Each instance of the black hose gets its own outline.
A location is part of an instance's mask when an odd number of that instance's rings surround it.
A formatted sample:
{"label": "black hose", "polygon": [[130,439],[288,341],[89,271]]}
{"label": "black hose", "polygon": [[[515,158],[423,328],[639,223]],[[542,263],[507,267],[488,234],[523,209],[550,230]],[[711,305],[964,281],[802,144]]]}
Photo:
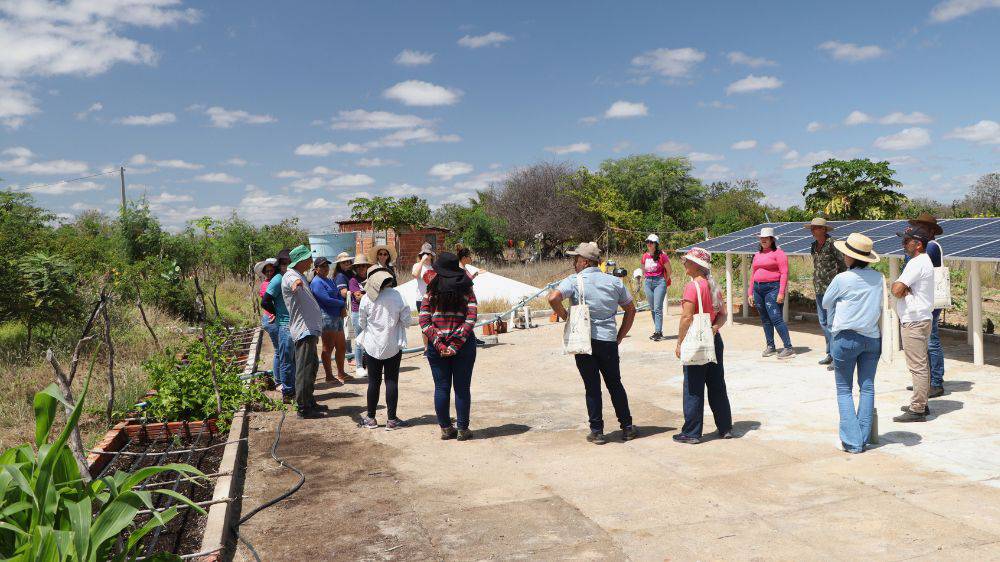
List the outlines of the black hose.
{"label": "black hose", "polygon": [[299,481],[290,489],[278,496],[258,506],[242,517],[239,520],[236,526],[233,530],[238,540],[244,544],[251,552],[257,562],[261,562],[261,558],[251,543],[239,534],[238,528],[258,513],[286,499],[298,491],[306,481],[305,476],[299,469],[287,463],[275,454],[280,440],[282,427],[286,416],[285,410],[282,410],[280,419],[277,425],[275,439],[270,450],[270,454],[275,461],[280,465],[296,473],[299,477]]}

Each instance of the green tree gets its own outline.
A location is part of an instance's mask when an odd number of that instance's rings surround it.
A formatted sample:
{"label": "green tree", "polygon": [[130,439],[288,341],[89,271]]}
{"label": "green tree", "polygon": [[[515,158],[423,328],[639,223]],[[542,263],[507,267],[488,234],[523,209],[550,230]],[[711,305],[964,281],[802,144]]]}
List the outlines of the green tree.
{"label": "green tree", "polygon": [[886,161],[874,162],[868,159],[855,159],[848,161],[830,159],[812,167],[812,171],[808,174],[803,192],[807,210],[813,213],[823,213],[830,219],[865,219],[878,220],[897,216],[901,206],[906,200],[906,196],[892,189],[902,184],[893,178],[894,172]]}
{"label": "green tree", "polygon": [[703,206],[705,191],[700,181],[691,175],[692,166],[687,159],[674,157],[665,158],[650,154],[645,154],[604,161],[597,172],[625,199],[628,209],[636,211],[641,215],[640,229],[661,231],[691,228],[696,225],[698,210]]}
{"label": "green tree", "polygon": [[[386,231],[390,229],[400,234],[407,230],[425,226],[431,218],[431,211],[425,199],[414,196],[400,198],[375,196],[371,198],[356,198],[349,201],[353,219],[371,221],[373,230],[378,231]],[[397,245],[400,238],[396,237]]]}
{"label": "green tree", "polygon": [[68,323],[78,317],[82,308],[82,300],[77,291],[77,278],[71,264],[57,257],[38,251],[26,257],[21,265],[25,295],[31,305],[22,310],[22,320],[27,328],[27,341],[26,346],[30,348],[33,332],[36,327],[48,326],[50,337],[59,323]]}
{"label": "green tree", "polygon": [[712,236],[723,235],[765,222],[769,210],[762,202],[764,195],[755,179],[742,179],[730,182],[714,182],[707,189],[705,204],[701,212],[700,223],[708,228]]}
{"label": "green tree", "polygon": [[570,193],[578,202],[581,208],[598,216],[605,226],[623,229],[632,229],[640,226],[642,215],[640,210],[631,208],[625,194],[616,187],[604,174],[591,172],[585,167],[580,167],[575,174],[567,179],[570,189]]}
{"label": "green tree", "polygon": [[0,249],[0,277],[6,281],[5,289],[0,292],[0,321],[18,320],[30,312],[31,302],[26,296],[21,269],[21,262],[29,254],[48,247],[52,230],[47,223],[53,219],[54,215],[35,205],[32,197],[28,194],[9,192],[0,192]]}
{"label": "green tree", "polygon": [[469,204],[444,204],[432,214],[432,220],[435,225],[450,229],[446,240],[451,244],[460,243],[474,251],[478,255],[490,258],[497,256],[502,252],[506,225],[502,219],[490,215],[478,200],[470,200]]}

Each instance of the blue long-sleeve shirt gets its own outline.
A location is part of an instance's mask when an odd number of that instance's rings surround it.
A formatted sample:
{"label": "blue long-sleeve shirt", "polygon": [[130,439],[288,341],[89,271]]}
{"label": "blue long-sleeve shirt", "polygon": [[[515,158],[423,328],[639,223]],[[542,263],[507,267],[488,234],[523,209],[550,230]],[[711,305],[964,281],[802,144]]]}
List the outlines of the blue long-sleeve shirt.
{"label": "blue long-sleeve shirt", "polygon": [[316,275],[310,283],[310,288],[322,311],[327,315],[333,318],[340,317],[346,304],[346,300],[342,297],[333,280]]}

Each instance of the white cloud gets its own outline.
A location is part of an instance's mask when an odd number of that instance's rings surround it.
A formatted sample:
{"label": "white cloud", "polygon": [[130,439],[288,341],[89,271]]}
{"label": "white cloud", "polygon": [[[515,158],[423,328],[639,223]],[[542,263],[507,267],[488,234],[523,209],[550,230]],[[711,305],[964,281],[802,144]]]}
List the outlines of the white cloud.
{"label": "white cloud", "polygon": [[729,84],[726,90],[727,95],[748,93],[766,90],[770,90],[779,88],[784,84],[781,80],[772,76],[758,76],[751,74],[744,78]]}
{"label": "white cloud", "polygon": [[248,163],[247,161],[241,158],[237,157],[233,157],[225,161],[224,164],[240,167],[246,166]]}
{"label": "white cloud", "polygon": [[578,122],[585,125],[592,125],[596,123],[600,120],[598,116],[587,116],[579,119],[578,118]]}
{"label": "white cloud", "polygon": [[883,159],[887,160],[893,167],[912,165],[920,163],[920,159],[917,158],[910,155],[899,155],[895,156],[890,156]]}
{"label": "white cloud", "polygon": [[399,162],[389,159],[384,159],[375,157],[377,158],[362,158],[357,160],[356,164],[361,167],[372,168],[377,167],[394,166],[399,165]]}
{"label": "white cloud", "polygon": [[432,176],[438,177],[445,181],[449,181],[456,176],[467,174],[473,171],[473,166],[467,163],[456,161],[434,164],[427,173]]}
{"label": "white cloud", "polygon": [[452,105],[458,102],[462,95],[461,91],[418,80],[408,80],[394,85],[383,92],[384,97],[398,101],[409,106],[431,106]]}
{"label": "white cloud", "polygon": [[790,147],[783,141],[777,141],[771,145],[768,149],[769,152],[774,153],[779,153],[787,151]]}
{"label": "white cloud", "polygon": [[[166,168],[190,170],[195,170],[203,168],[202,164],[192,163],[178,159],[154,160],[143,154],[135,154],[129,159],[129,163],[139,166],[148,165],[156,166]],[[144,169],[139,172],[143,173],[155,171],[155,169]]]}
{"label": "white cloud", "polygon": [[832,158],[841,159],[848,159],[853,158],[860,154],[861,150],[857,148],[850,148],[838,151],[821,150],[800,155],[797,151],[791,150],[782,157],[787,161],[783,164],[783,169],[807,168],[817,163],[825,161]]}
{"label": "white cloud", "polygon": [[730,169],[724,166],[717,164],[712,164],[699,174],[704,179],[710,181],[716,181],[724,179],[730,175]]}
{"label": "white cloud", "polygon": [[327,156],[333,153],[347,153],[354,154],[366,152],[368,150],[364,146],[353,143],[347,143],[340,145],[333,143],[328,142],[324,143],[302,144],[295,149],[294,154],[302,156]]}
{"label": "white cloud", "polygon": [[86,110],[79,112],[74,115],[77,120],[85,120],[92,114],[103,110],[103,104],[99,102],[95,102],[89,106]]}
{"label": "white cloud", "polygon": [[177,194],[166,192],[165,191],[147,198],[147,200],[151,206],[164,205],[168,205],[174,203],[190,202],[193,201],[193,197],[188,194]]}
{"label": "white cloud", "polygon": [[279,178],[298,178],[303,177],[304,174],[301,172],[293,170],[282,170],[274,174],[274,177]]}
{"label": "white cloud", "polygon": [[890,135],[878,137],[874,143],[874,147],[885,150],[908,150],[921,148],[930,144],[931,140],[929,132],[925,129],[917,127],[903,129],[897,133]]}
{"label": "white cloud", "polygon": [[689,76],[697,64],[705,60],[706,54],[694,48],[686,47],[675,49],[661,48],[645,52],[634,57],[631,62],[632,66],[641,71],[656,74],[670,78],[685,78]]}
{"label": "white cloud", "polygon": [[813,121],[807,124],[806,131],[810,133],[816,132],[822,129],[823,125],[817,121]]}
{"label": "white cloud", "polygon": [[163,112],[149,115],[136,115],[128,116],[116,119],[115,122],[123,125],[136,126],[155,126],[176,123],[176,115],[170,112]]}
{"label": "white cloud", "polygon": [[72,193],[79,193],[102,190],[107,186],[92,181],[74,182],[67,182],[63,181],[58,183],[25,188],[25,191],[36,194],[53,195],[62,195]]}
{"label": "white cloud", "polygon": [[12,130],[17,129],[22,125],[27,117],[39,112],[36,101],[32,95],[24,90],[23,84],[13,80],[0,79],[0,124]]}
{"label": "white cloud", "polygon": [[574,153],[585,153],[591,151],[591,144],[586,142],[580,142],[561,146],[553,146],[545,147],[546,151],[551,152],[558,155],[562,155]]}
{"label": "white cloud", "polygon": [[417,129],[406,129],[393,132],[377,140],[368,142],[365,146],[372,148],[395,147],[402,147],[410,143],[460,142],[461,138],[457,135],[453,134],[442,135],[431,129],[427,128],[419,128]]}
{"label": "white cloud", "polygon": [[756,140],[751,139],[749,140],[744,140],[738,141],[731,145],[731,149],[736,150],[746,150],[756,148],[757,144],[758,144]]}
{"label": "white cloud", "polygon": [[777,62],[761,57],[752,57],[740,51],[735,51],[727,53],[727,58],[731,64],[739,64],[755,68],[770,66],[777,66]]}
{"label": "white cloud", "polygon": [[214,172],[200,175],[195,177],[195,181],[210,183],[219,183],[230,184],[241,183],[241,179],[222,172]]}
{"label": "white cloud", "polygon": [[502,181],[507,175],[494,169],[493,171],[479,173],[472,177],[465,180],[454,183],[454,188],[468,192],[485,190],[493,184]]}
{"label": "white cloud", "polygon": [[844,119],[844,124],[848,126],[852,126],[869,123],[872,121],[872,117],[865,113],[858,110],[854,110]]}
{"label": "white cloud", "polygon": [[511,37],[501,32],[491,31],[492,32],[477,36],[466,35],[459,39],[457,43],[462,46],[474,49],[489,46],[499,46],[506,42],[512,41]]}
{"label": "white cloud", "polygon": [[278,120],[270,115],[262,115],[252,114],[244,110],[231,110],[217,106],[213,106],[206,109],[205,113],[210,119],[212,127],[221,128],[230,128],[237,124],[262,124],[273,123]]}
{"label": "white cloud", "polygon": [[632,143],[628,141],[620,141],[611,148],[614,153],[620,153],[628,149],[632,146]]}
{"label": "white cloud", "polygon": [[344,209],[344,204],[339,202],[327,200],[327,199],[321,197],[312,200],[306,204],[306,208],[321,210],[340,209]]}
{"label": "white cloud", "polygon": [[980,144],[1000,144],[1000,123],[990,120],[982,120],[970,126],[956,128],[946,135],[946,138],[952,138],[964,140]]}
{"label": "white cloud", "polygon": [[435,55],[432,53],[422,52],[408,49],[404,49],[395,57],[394,62],[399,65],[406,66],[416,66],[431,64]]}
{"label": "white cloud", "polygon": [[668,140],[656,146],[656,152],[668,154],[678,154],[686,152],[690,149],[690,145],[678,141]]}
{"label": "white cloud", "polygon": [[371,177],[365,174],[345,174],[343,175],[339,175],[329,180],[328,185],[331,187],[350,187],[365,186],[374,184],[375,180]]}
{"label": "white cloud", "polygon": [[894,112],[886,115],[879,119],[879,124],[894,125],[913,125],[928,124],[933,121],[929,116],[919,111],[915,111],[908,114],[900,112]]}
{"label": "white cloud", "polygon": [[698,101],[697,106],[703,108],[724,109],[734,109],[735,105],[722,102],[718,100],[714,100],[710,102]]}
{"label": "white cloud", "polygon": [[885,50],[876,45],[863,46],[852,43],[845,43],[837,41],[826,41],[818,46],[818,48],[828,52],[834,59],[851,62],[858,62],[878,58],[886,54]]}
{"label": "white cloud", "polygon": [[644,103],[638,102],[631,102],[620,100],[613,103],[605,112],[604,117],[609,119],[614,118],[628,118],[648,115],[648,108]]}
{"label": "white cloud", "polygon": [[947,22],[973,13],[980,10],[991,8],[1000,8],[1000,0],[947,0],[934,6],[930,14],[930,21],[938,23]]}
{"label": "white cloud", "polygon": [[688,159],[693,162],[704,162],[719,161],[724,160],[725,156],[721,155],[702,152],[690,152],[687,156]]}
{"label": "white cloud", "polygon": [[3,150],[1,154],[9,158],[0,160],[0,170],[17,174],[46,175],[72,175],[86,173],[90,167],[84,162],[80,161],[60,159],[47,161],[34,161],[35,155],[31,150],[24,147],[14,147]]}
{"label": "white cloud", "polygon": [[360,109],[357,110],[339,111],[337,117],[332,120],[331,129],[368,130],[397,129],[423,127],[431,125],[430,121],[414,115],[405,115],[382,111],[368,111]]}

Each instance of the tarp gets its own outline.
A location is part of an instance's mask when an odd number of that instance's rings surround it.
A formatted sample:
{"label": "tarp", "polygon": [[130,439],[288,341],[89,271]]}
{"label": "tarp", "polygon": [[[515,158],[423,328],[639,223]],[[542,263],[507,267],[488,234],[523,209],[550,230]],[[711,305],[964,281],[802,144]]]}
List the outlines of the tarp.
{"label": "tarp", "polygon": [[[490,272],[482,272],[474,279],[474,291],[478,302],[484,302],[492,300],[502,300],[514,305],[523,298],[539,292],[540,288],[531,286]],[[416,281],[412,280],[402,285],[397,288],[406,302],[413,306],[417,299],[417,288]]]}

